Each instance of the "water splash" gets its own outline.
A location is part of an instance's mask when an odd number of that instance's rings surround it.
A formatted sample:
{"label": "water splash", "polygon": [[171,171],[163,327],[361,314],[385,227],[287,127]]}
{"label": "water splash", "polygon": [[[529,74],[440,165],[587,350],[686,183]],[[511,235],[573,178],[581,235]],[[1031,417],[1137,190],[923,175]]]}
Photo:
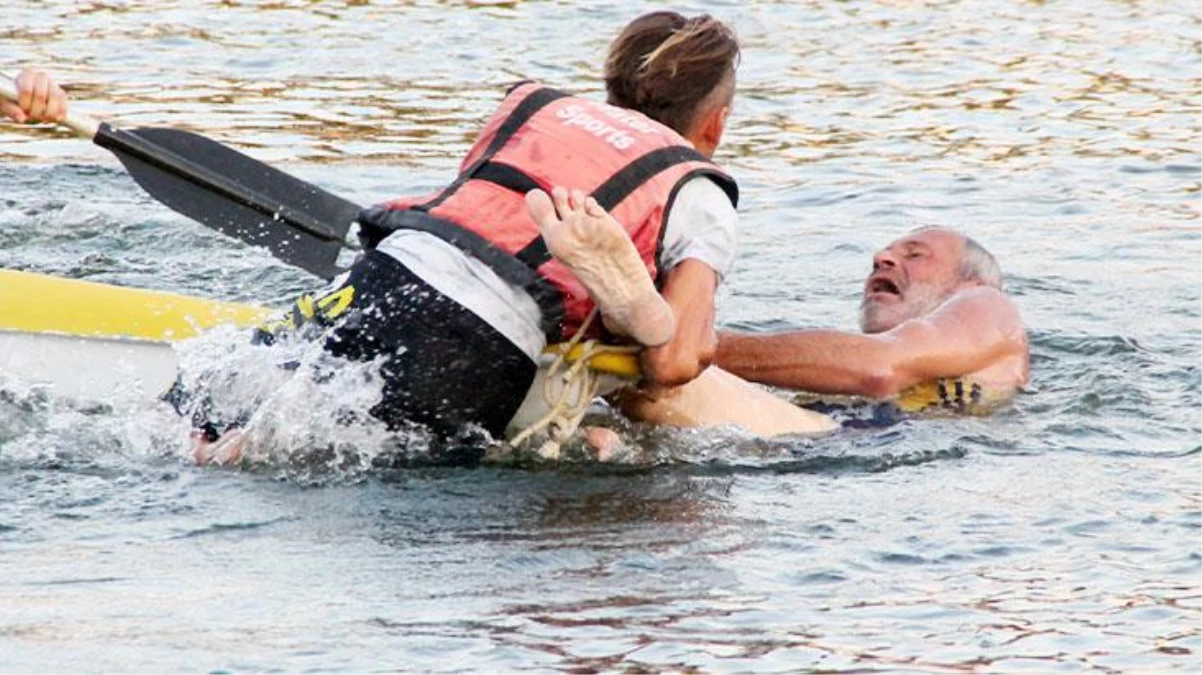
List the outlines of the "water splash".
{"label": "water splash", "polygon": [[181,411],[188,417],[206,417],[220,429],[233,424],[245,430],[244,462],[248,469],[276,472],[304,483],[355,480],[362,478],[377,461],[400,455],[422,457],[430,451],[430,436],[419,428],[391,430],[367,412],[381,400],[381,360],[354,363],[328,355],[321,341],[286,337],[269,347],[250,343],[245,333],[231,329],[214,331],[180,345],[182,388],[191,393]]}

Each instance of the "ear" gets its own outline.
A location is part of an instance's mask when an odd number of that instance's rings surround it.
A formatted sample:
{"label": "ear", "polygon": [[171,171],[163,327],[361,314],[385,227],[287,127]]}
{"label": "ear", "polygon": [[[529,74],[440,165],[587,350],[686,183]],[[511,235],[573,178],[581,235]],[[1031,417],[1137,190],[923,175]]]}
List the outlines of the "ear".
{"label": "ear", "polygon": [[720,106],[711,109],[705,113],[699,121],[694,134],[694,143],[698,151],[707,157],[711,157],[721,141],[730,110],[730,106]]}

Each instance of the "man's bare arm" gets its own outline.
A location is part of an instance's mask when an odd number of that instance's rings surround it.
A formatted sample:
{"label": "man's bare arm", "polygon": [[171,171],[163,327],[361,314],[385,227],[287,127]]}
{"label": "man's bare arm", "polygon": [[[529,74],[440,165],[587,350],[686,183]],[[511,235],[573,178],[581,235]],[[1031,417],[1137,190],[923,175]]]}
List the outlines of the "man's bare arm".
{"label": "man's bare arm", "polygon": [[985,369],[1008,357],[1026,352],[1025,334],[1017,309],[1005,295],[991,288],[977,287],[962,291],[928,315],[905,322],[888,332],[868,335],[826,330],[805,330],[759,335],[722,332],[715,363],[736,375],[765,384],[820,393],[851,394],[878,398],[890,396],[918,383],[942,377],[962,376]]}

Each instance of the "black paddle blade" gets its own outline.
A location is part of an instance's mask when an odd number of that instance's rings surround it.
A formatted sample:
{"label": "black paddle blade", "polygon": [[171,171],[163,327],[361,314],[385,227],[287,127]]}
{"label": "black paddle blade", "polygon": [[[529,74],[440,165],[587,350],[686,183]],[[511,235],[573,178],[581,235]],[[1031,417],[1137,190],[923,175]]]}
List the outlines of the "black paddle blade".
{"label": "black paddle blade", "polygon": [[336,264],[348,230],[360,211],[359,206],[205,137],[189,132],[159,128],[117,129],[102,123],[93,142],[113,152],[132,176],[152,197],[174,210],[238,240],[268,249],[278,258],[328,280],[341,271]]}

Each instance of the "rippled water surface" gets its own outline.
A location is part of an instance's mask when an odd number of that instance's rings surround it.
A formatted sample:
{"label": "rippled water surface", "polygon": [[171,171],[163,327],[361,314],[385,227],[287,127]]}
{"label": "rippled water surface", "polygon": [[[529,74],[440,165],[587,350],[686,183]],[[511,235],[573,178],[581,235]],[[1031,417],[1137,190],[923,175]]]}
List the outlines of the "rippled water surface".
{"label": "rippled water surface", "polygon": [[[722,294],[720,321],[750,329],[820,325],[854,329],[858,289],[873,250],[916,224],[959,226],[996,252],[1031,332],[1033,383],[1015,403],[992,417],[915,420],[812,442],[768,443],[721,432],[630,431],[648,457],[633,466],[380,470],[342,458],[290,458],[243,473],[196,469],[186,460],[186,427],[161,409],[115,402],[87,407],[13,386],[0,395],[0,671],[822,672],[827,673],[1198,672],[1202,667],[1202,326],[1200,220],[1200,16],[1196,1],[963,2],[714,2],[677,6],[726,18],[745,42],[735,114],[719,156],[743,185],[741,257]],[[507,85],[525,77],[596,96],[604,49],[623,23],[652,6],[642,2],[0,0],[0,70],[41,63],[69,83],[78,109],[121,124],[195,129],[364,204],[442,183]],[[0,266],[278,306],[316,280],[169,212],[142,193],[106,153],[59,130],[0,125]]]}

